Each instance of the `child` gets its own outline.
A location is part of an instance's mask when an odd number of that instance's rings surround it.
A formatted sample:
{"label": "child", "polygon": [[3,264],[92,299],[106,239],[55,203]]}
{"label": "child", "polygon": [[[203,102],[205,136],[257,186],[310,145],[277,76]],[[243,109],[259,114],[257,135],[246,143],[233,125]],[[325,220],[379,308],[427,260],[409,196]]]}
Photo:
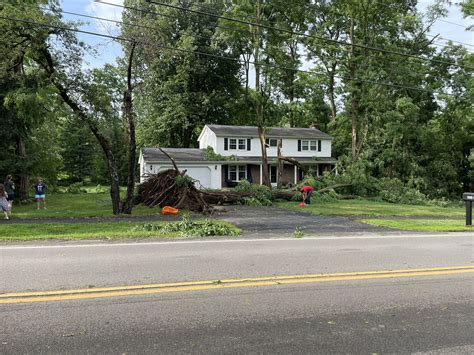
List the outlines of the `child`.
{"label": "child", "polygon": [[308,185],[306,185],[302,187],[301,191],[303,194],[303,199],[304,203],[308,205],[311,204],[311,198],[313,190],[313,187]]}
{"label": "child", "polygon": [[45,192],[45,191],[47,187],[43,182],[43,178],[39,177],[36,184],[34,185],[35,191],[35,197],[37,201],[37,209],[40,209],[41,202],[43,202],[43,208],[46,209]]}
{"label": "child", "polygon": [[10,216],[11,214],[12,208],[15,192],[15,185],[13,181],[12,182],[12,177],[11,175],[7,175],[6,178],[4,185],[5,190],[8,196],[7,199],[9,206]]}
{"label": "child", "polygon": [[8,220],[9,218],[9,204],[7,200],[8,195],[5,190],[5,188],[3,184],[0,184],[0,208],[4,214],[4,219]]}

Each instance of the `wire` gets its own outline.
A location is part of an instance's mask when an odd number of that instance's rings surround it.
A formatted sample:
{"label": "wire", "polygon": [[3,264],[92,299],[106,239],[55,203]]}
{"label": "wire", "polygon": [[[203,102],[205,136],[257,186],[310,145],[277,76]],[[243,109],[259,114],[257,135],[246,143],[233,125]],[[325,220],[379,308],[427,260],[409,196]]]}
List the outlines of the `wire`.
{"label": "wire", "polygon": [[[221,59],[231,60],[235,62],[246,63],[272,68],[304,73],[311,75],[322,76],[326,77],[326,74],[318,73],[311,71],[284,67],[263,63],[259,63],[251,61],[247,61],[232,57],[211,54],[198,51],[193,51],[154,44],[152,47],[185,53],[189,53],[194,54]],[[136,43],[139,41],[123,37],[102,34],[95,32],[81,30],[67,27],[41,23],[33,21],[4,16],[0,16],[1,19],[26,23],[43,27],[56,29],[97,36],[130,43]],[[457,96],[453,94],[437,92],[425,89],[394,83],[347,77],[335,75],[334,77],[338,79],[385,86],[412,90],[434,94],[442,94],[450,96]]]}
{"label": "wire", "polygon": [[[149,0],[145,0],[148,2],[160,6],[176,9],[225,20],[239,23],[264,28],[270,30],[280,31],[281,32],[316,39],[347,46],[351,46],[364,49],[381,52],[387,54],[392,54],[435,62],[441,64],[470,69],[474,69],[474,67],[460,65],[455,63],[432,58],[430,58],[412,54],[399,52],[385,49],[358,44],[354,44],[346,42],[309,34],[266,25],[219,15],[210,13],[203,11],[186,8],[180,6]],[[100,0],[94,0],[95,2],[102,3]]]}

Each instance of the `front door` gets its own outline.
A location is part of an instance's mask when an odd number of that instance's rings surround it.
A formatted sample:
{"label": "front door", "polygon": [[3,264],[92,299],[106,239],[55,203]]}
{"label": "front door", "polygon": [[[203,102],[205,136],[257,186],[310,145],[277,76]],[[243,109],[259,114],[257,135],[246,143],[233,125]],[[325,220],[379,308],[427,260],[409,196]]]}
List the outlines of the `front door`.
{"label": "front door", "polygon": [[271,165],[269,170],[270,176],[270,181],[272,184],[276,184],[277,182],[277,166]]}

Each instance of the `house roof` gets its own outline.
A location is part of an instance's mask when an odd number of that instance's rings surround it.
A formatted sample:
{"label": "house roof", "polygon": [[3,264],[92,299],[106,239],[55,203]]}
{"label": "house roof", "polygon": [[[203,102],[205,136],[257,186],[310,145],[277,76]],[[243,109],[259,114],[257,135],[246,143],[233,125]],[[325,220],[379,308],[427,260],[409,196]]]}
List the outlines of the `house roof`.
{"label": "house roof", "polygon": [[[204,152],[206,151],[202,149],[192,148],[163,148],[163,152],[164,151],[177,161],[185,161],[190,162],[194,161],[198,162],[206,160]],[[141,152],[145,160],[154,161],[169,161],[169,158],[162,152],[157,148],[141,148]]]}
{"label": "house roof", "polygon": [[[309,138],[307,139],[316,138],[332,139],[331,136],[315,128],[294,128],[272,127],[268,127],[264,129],[266,138],[291,138],[300,139]],[[243,126],[221,125],[206,125],[211,130],[218,136],[258,137],[258,128],[255,126]]]}
{"label": "house roof", "polygon": [[[208,164],[210,161],[206,159],[205,149],[187,148],[162,148],[167,153],[178,163],[180,162]],[[171,163],[168,157],[157,148],[141,148],[141,153],[144,159],[149,162],[164,162]],[[251,157],[233,157],[236,159],[234,160],[217,161],[222,164],[249,163],[253,163],[258,164],[262,161],[260,156],[253,156]],[[315,164],[319,162],[326,163],[335,163],[335,159],[328,157],[319,157],[315,158],[309,157],[298,157],[297,160],[302,163],[313,163]],[[274,157],[269,157],[268,159],[269,163],[275,163],[278,159]]]}

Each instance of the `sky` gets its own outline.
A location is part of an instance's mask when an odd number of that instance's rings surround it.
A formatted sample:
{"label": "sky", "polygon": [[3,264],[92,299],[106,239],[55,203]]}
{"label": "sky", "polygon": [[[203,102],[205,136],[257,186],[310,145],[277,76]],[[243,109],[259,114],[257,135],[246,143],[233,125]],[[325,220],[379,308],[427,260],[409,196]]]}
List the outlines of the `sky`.
{"label": "sky", "polygon": [[[465,47],[471,52],[474,52],[474,30],[466,31],[465,28],[474,23],[474,19],[470,18],[463,18],[458,6],[454,5],[449,8],[449,12],[448,16],[437,21],[433,26],[429,34],[433,36],[438,35],[443,39],[437,40],[436,44],[442,44],[448,39],[469,44]],[[83,34],[79,36],[82,40],[95,48],[97,52],[97,56],[87,56],[85,66],[92,67],[101,67],[107,63],[114,63],[117,57],[123,55],[119,45],[111,40],[95,36]],[[61,0],[62,10],[77,13],[120,21],[122,8],[90,0]],[[118,31],[116,25],[109,22],[83,18],[74,15],[64,14],[65,19],[72,20],[79,20],[86,23],[79,28],[88,31],[101,33],[109,35],[117,35]],[[432,4],[434,0],[420,0],[418,3],[418,9],[423,12],[426,11],[427,6]],[[110,4],[123,5],[123,0],[101,0]]]}

